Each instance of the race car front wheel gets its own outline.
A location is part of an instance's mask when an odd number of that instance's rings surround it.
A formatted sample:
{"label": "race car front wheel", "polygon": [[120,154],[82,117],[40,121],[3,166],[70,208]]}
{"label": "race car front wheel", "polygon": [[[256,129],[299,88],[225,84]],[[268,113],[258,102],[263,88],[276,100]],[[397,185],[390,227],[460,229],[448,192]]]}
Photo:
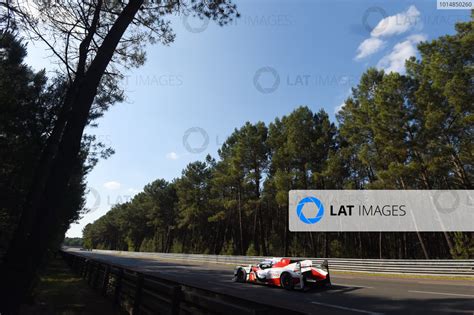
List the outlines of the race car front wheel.
{"label": "race car front wheel", "polygon": [[245,269],[241,268],[237,270],[236,278],[236,282],[246,282],[246,273]]}
{"label": "race car front wheel", "polygon": [[287,290],[292,290],[294,287],[293,278],[290,273],[284,272],[286,273],[282,273],[280,277],[280,283],[281,287]]}

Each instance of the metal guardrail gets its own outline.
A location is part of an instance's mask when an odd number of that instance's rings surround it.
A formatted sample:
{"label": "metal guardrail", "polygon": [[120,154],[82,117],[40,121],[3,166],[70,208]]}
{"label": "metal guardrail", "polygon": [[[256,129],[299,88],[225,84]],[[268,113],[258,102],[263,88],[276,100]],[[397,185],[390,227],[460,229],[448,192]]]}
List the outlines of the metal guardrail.
{"label": "metal guardrail", "polygon": [[[325,259],[329,261],[330,270],[341,271],[360,272],[383,273],[408,274],[447,276],[459,276],[474,277],[474,260],[409,260],[387,259],[358,259],[336,258],[304,258],[305,259],[310,259],[316,264],[320,264]],[[253,264],[264,259],[266,257],[258,256],[241,256],[219,255],[183,254],[140,252],[117,251],[103,250],[92,250],[96,253],[110,253],[132,257],[181,260],[193,262],[203,262],[238,265]],[[295,257],[295,260],[299,258],[304,259],[301,257]]]}
{"label": "metal guardrail", "polygon": [[70,267],[85,279],[89,285],[104,296],[112,299],[118,305],[133,315],[142,314],[244,314],[250,315],[269,314],[303,314],[292,310],[253,302],[236,297],[199,288],[147,274],[142,273],[132,268],[88,258],[72,251],[62,250],[61,254]]}

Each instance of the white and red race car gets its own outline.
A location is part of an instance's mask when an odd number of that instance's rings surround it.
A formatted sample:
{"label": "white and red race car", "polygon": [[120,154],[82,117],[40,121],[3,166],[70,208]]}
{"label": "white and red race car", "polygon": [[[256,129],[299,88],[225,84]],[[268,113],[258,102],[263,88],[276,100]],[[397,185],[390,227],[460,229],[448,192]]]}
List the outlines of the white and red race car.
{"label": "white and red race car", "polygon": [[263,261],[256,265],[241,266],[237,266],[234,271],[234,276],[233,280],[237,282],[246,282],[266,284],[280,286],[288,290],[297,289],[302,290],[313,285],[331,285],[328,263],[326,259],[321,265],[313,266],[312,260],[292,260],[289,258],[271,258]]}

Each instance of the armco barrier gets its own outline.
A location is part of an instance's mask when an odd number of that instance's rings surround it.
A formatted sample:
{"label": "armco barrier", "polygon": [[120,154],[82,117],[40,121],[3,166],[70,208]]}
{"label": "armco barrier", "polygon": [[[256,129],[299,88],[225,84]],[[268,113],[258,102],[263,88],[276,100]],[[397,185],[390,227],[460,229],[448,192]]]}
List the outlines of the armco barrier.
{"label": "armco barrier", "polygon": [[[358,259],[336,258],[327,258],[329,262],[329,269],[336,271],[367,272],[378,273],[412,274],[445,276],[459,276],[474,277],[474,260],[408,260],[386,259]],[[121,255],[140,258],[154,258],[159,259],[182,260],[193,262],[205,262],[235,265],[242,264],[252,264],[264,259],[266,257],[258,256],[240,256],[218,255],[182,254],[139,252],[116,251],[102,250],[93,250],[94,253],[99,253]],[[322,262],[325,258],[304,258],[313,260],[313,263],[318,264]],[[302,258],[297,256],[295,259]]]}
{"label": "armco barrier", "polygon": [[95,289],[101,294],[111,299],[118,305],[131,314],[242,314],[254,315],[267,314],[302,314],[291,310],[262,304],[219,293],[164,279],[154,275],[145,274],[127,267],[115,264],[111,264],[79,255],[73,251],[63,250],[61,254],[70,267],[84,278],[91,287]]}

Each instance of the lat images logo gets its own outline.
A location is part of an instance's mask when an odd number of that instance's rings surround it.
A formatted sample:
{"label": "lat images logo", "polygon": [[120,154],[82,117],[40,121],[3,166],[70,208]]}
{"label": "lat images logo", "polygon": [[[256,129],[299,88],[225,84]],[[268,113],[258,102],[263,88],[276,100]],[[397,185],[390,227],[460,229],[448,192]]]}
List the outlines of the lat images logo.
{"label": "lat images logo", "polygon": [[[307,224],[314,224],[320,221],[324,215],[324,206],[320,200],[314,197],[310,196],[304,198],[298,203],[297,208],[297,214],[299,219],[303,222]],[[303,211],[304,206],[308,203],[312,203],[316,206],[317,210],[317,213],[315,217],[306,217]]]}

